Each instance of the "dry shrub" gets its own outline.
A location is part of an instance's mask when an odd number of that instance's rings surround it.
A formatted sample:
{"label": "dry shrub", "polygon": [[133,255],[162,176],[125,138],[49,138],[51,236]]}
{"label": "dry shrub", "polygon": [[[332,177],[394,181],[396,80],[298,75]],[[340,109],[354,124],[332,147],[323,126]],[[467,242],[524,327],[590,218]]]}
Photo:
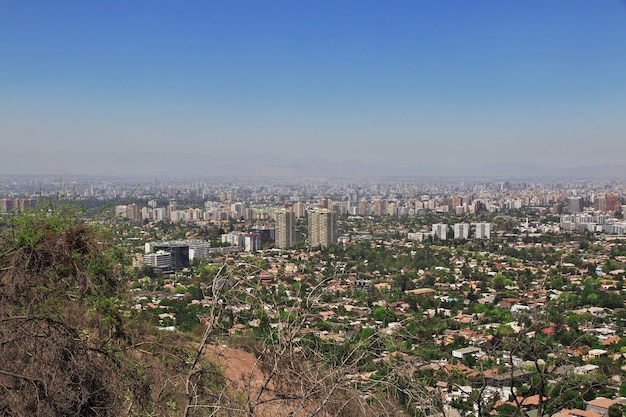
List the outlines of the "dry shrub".
{"label": "dry shrub", "polygon": [[92,349],[70,328],[60,322],[45,318],[30,318],[15,317],[4,319],[0,324],[0,337],[3,342],[0,346],[0,357],[13,359],[4,363],[0,376],[2,396],[0,402],[5,410],[10,410],[10,415],[77,415],[111,415],[110,411],[117,411],[119,406],[115,391],[118,387],[108,384],[111,380],[116,367],[107,355]]}
{"label": "dry shrub", "polygon": [[129,342],[124,337],[122,316],[110,296],[115,295],[118,285],[118,259],[101,241],[102,235],[98,230],[82,224],[74,224],[66,218],[44,214],[14,216],[3,230],[0,248],[0,359],[4,363],[0,372],[0,413],[4,415],[25,416],[96,416],[121,415],[126,406],[127,399],[142,391],[143,382],[138,368],[122,354]]}
{"label": "dry shrub", "polygon": [[112,248],[100,242],[100,238],[107,238],[97,229],[81,224],[68,224],[55,218],[23,215],[13,221],[12,227],[4,231],[0,264],[2,268],[0,300],[3,308],[7,304],[28,309],[32,306],[39,307],[49,299],[65,299],[69,297],[79,297],[99,295],[110,296],[117,291],[119,284],[118,266],[119,260]]}

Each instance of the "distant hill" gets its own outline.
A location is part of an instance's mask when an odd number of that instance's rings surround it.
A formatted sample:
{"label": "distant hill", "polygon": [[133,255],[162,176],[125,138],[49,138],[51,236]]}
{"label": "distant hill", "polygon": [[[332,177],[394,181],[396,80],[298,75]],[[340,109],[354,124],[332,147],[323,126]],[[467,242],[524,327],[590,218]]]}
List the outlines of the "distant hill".
{"label": "distant hill", "polygon": [[148,151],[141,153],[126,154],[117,152],[70,155],[51,158],[47,155],[34,155],[3,153],[0,157],[0,175],[45,175],[150,176],[196,176],[200,177],[217,176],[328,177],[384,177],[393,176],[416,177],[518,177],[528,178],[551,177],[574,178],[626,178],[626,165],[599,165],[563,167],[563,161],[558,161],[561,166],[548,166],[536,163],[507,161],[463,166],[449,166],[444,163],[438,164],[427,158],[416,158],[415,163],[410,165],[375,163],[366,163],[350,158],[341,161],[327,159],[302,157],[297,160],[279,157],[269,152],[261,154],[240,152],[224,155],[186,151],[179,152]]}

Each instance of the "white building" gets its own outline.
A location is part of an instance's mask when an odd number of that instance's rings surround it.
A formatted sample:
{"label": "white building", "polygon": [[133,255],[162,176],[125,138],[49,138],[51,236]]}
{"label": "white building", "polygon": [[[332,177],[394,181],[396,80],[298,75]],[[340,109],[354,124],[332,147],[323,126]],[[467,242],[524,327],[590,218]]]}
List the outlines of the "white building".
{"label": "white building", "polygon": [[490,238],[491,234],[491,223],[474,223],[475,231],[474,237],[478,239],[486,239]]}
{"label": "white building", "polygon": [[243,247],[244,245],[244,233],[238,232],[233,231],[226,234],[222,234],[221,237],[221,242],[223,243],[227,243],[233,246],[238,246]]}
{"label": "white building", "polygon": [[143,258],[146,265],[157,269],[163,270],[167,270],[171,269],[172,260],[172,256],[170,252],[160,250],[155,253],[146,254]]}
{"label": "white building", "polygon": [[463,360],[466,356],[472,356],[476,357],[483,356],[484,352],[478,347],[467,347],[458,349],[452,351],[452,356],[455,358]]}
{"label": "white building", "polygon": [[244,235],[244,250],[248,252],[255,252],[261,249],[261,235],[258,233],[248,233]]}
{"label": "white building", "polygon": [[448,225],[443,223],[439,223],[437,224],[433,224],[432,227],[432,234],[441,240],[446,240],[447,238],[448,229]]}
{"label": "white building", "polygon": [[470,231],[470,224],[468,223],[456,223],[453,228],[454,232],[454,239],[468,239]]}
{"label": "white building", "polygon": [[204,241],[196,239],[188,239],[184,241],[187,242],[189,246],[189,259],[192,260],[196,258],[203,259],[209,258],[210,250],[210,244]]}
{"label": "white building", "polygon": [[408,233],[407,238],[411,240],[415,240],[421,242],[428,239],[428,238],[432,237],[432,231],[420,231],[422,232],[418,232]]}

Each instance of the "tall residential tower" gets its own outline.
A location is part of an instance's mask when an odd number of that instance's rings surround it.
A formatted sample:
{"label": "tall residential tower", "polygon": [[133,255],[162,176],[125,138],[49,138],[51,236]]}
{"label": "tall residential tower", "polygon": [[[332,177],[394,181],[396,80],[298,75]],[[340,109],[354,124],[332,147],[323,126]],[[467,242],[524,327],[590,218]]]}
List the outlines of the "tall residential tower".
{"label": "tall residential tower", "polygon": [[295,244],[295,212],[286,209],[282,209],[276,213],[276,233],[275,244],[277,248],[286,249],[292,248]]}
{"label": "tall residential tower", "polygon": [[333,211],[326,209],[317,209],[309,212],[309,245],[312,247],[321,246],[326,247],[336,243],[336,215]]}

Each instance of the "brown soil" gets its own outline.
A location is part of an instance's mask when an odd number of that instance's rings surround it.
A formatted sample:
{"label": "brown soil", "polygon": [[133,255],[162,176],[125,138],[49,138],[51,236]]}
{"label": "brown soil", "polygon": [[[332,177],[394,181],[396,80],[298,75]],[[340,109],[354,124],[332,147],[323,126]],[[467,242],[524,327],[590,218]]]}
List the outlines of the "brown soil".
{"label": "brown soil", "polygon": [[[271,381],[267,382],[268,372],[264,367],[263,363],[252,354],[241,350],[219,345],[209,345],[206,350],[208,358],[222,369],[230,386],[245,396],[245,402],[253,406],[254,410],[250,415],[256,417],[285,417],[289,416],[300,417],[310,415],[312,410],[316,408],[316,402],[308,400],[303,402],[299,399],[285,399],[280,393],[275,391],[274,385]],[[321,413],[317,416],[325,417],[326,413]]]}
{"label": "brown soil", "polygon": [[[208,358],[222,369],[227,380],[236,385],[238,390],[242,390],[250,393],[250,398],[256,398],[260,390],[262,390],[267,374],[263,369],[263,363],[252,354],[242,350],[230,348],[220,345],[209,345],[206,350]],[[266,396],[272,394],[273,396],[273,385],[269,383],[264,393]]]}

